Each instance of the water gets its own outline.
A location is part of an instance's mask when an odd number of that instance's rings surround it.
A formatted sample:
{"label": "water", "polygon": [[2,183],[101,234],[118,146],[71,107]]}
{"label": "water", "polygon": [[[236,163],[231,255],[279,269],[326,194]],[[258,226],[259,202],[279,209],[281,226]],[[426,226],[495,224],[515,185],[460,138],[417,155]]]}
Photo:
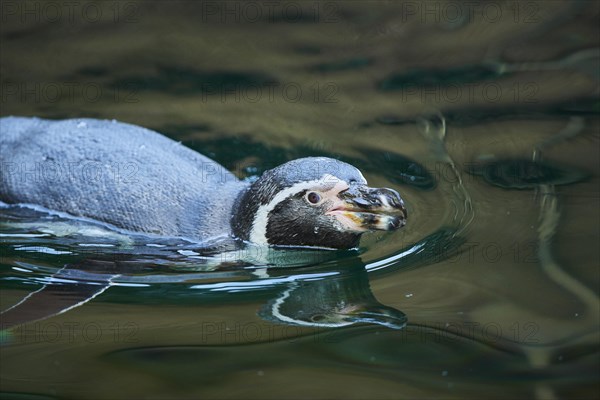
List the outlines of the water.
{"label": "water", "polygon": [[[192,243],[115,232],[104,226],[38,210],[15,207],[1,208],[1,310],[9,309],[31,293],[30,307],[14,308],[10,318],[23,323],[2,331],[0,389],[5,397],[76,398],[164,397],[243,398],[596,398],[599,392],[598,213],[599,78],[598,3],[564,1],[484,3],[469,10],[454,2],[436,2],[428,15],[423,2],[254,4],[264,13],[257,21],[245,3],[169,2],[77,3],[72,18],[64,7],[59,16],[34,0],[27,14],[19,3],[3,3],[2,46],[2,115],[32,115],[49,118],[90,117],[116,119],[157,130],[212,158],[243,179],[254,179],[267,169],[301,156],[322,155],[339,158],[358,167],[372,186],[396,188],[408,204],[408,226],[391,234],[375,233],[364,236],[359,250],[337,251],[199,248]],[[451,18],[453,3],[461,14]]]}

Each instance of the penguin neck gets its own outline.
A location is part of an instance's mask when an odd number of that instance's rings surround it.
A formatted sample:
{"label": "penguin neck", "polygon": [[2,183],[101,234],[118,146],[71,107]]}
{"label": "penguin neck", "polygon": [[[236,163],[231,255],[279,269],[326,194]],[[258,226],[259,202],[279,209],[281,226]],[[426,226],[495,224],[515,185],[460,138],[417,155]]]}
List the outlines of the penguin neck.
{"label": "penguin neck", "polygon": [[252,201],[252,186],[246,186],[240,190],[233,204],[231,215],[231,227],[234,237],[248,242],[254,221],[254,217],[256,214],[260,204]]}

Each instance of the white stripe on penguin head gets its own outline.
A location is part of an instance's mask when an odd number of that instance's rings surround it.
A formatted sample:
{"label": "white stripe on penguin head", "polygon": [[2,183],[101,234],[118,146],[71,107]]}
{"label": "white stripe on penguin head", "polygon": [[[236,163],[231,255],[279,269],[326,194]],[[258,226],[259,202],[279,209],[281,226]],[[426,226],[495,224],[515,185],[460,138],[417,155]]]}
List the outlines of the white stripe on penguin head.
{"label": "white stripe on penguin head", "polygon": [[262,245],[268,245],[268,241],[266,235],[269,213],[280,203],[288,198],[297,194],[305,190],[312,189],[329,190],[342,180],[330,174],[324,174],[322,177],[316,180],[300,182],[293,185],[277,193],[274,197],[268,204],[260,206],[257,211],[253,222],[249,237],[250,242]]}

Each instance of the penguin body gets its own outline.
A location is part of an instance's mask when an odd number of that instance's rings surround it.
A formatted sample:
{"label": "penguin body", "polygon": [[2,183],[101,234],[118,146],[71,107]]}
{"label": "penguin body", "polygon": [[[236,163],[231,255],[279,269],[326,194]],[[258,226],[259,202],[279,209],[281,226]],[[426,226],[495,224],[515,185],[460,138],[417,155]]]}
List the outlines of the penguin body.
{"label": "penguin body", "polygon": [[225,236],[268,245],[291,245],[348,248],[356,245],[362,232],[373,229],[392,230],[404,225],[406,210],[400,196],[390,189],[369,189],[360,171],[351,165],[329,158],[319,157],[294,160],[267,172],[252,184],[240,180],[216,162],[154,131],[121,122],[90,119],[75,119],[58,121],[18,117],[0,118],[0,154],[2,165],[0,173],[0,201],[12,204],[33,204],[79,217],[86,217],[130,231],[203,241]]}
{"label": "penguin body", "polygon": [[247,186],[228,171],[210,159],[178,143],[147,129],[124,123],[86,119],[52,121],[30,118],[9,117],[0,119],[0,151],[3,165],[2,178],[0,182],[0,199],[7,203],[28,203],[78,216],[87,217],[131,231],[170,236],[185,237],[201,240],[231,234],[230,221],[231,210],[237,193]]}

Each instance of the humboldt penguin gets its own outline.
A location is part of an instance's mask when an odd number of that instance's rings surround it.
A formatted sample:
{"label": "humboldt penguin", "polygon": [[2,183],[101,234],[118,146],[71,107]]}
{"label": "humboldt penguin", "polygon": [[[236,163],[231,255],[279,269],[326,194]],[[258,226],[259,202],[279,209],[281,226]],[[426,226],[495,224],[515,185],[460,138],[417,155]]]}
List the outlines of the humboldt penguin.
{"label": "humboldt penguin", "polygon": [[293,160],[268,171],[253,182],[240,180],[216,162],[154,131],[117,121],[88,119],[52,120],[20,117],[0,118],[0,200],[5,203],[33,205],[72,216],[91,219],[125,231],[202,241],[225,237],[271,246],[304,246],[343,249],[357,247],[362,233],[373,230],[392,231],[405,225],[407,213],[403,200],[395,190],[386,188],[370,188],[360,171],[350,164],[326,157],[310,157]]}

